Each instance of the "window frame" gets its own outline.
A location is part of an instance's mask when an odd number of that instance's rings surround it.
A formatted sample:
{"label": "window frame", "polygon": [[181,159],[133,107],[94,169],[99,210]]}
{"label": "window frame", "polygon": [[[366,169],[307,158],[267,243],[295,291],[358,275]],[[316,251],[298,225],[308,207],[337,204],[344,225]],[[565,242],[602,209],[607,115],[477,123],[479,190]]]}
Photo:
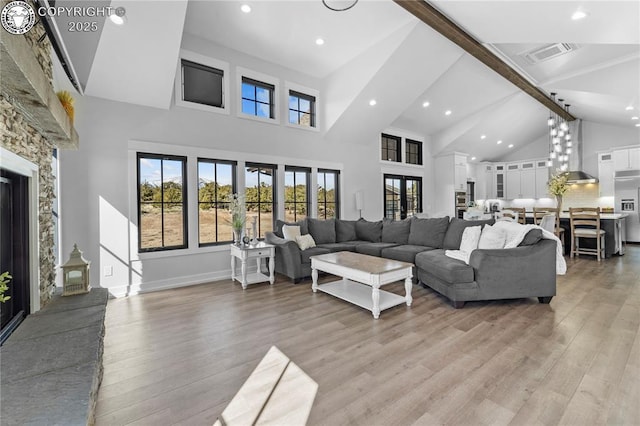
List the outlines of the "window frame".
{"label": "window frame", "polygon": [[[275,222],[277,218],[278,198],[278,181],[277,176],[278,166],[274,164],[255,162],[246,161],[244,167],[245,176],[244,183],[245,205],[249,203],[246,199],[247,182],[246,175],[249,168],[268,169],[272,170],[272,202],[271,200],[272,208],[272,232],[275,228]],[[262,235],[260,216],[260,205],[264,204],[258,199],[258,218],[257,229],[258,235]],[[258,173],[258,187],[260,186],[259,171]],[[259,237],[258,239],[263,239],[263,237]]]}
{"label": "window frame", "polygon": [[[243,76],[241,83],[243,87],[246,84],[253,86],[254,90],[254,99],[245,98],[242,92],[240,100],[243,114],[262,119],[275,119],[275,86],[271,84],[256,80],[249,77]],[[269,103],[258,100],[257,89],[267,90],[269,93]],[[250,114],[244,111],[244,101],[254,102],[255,109],[255,114]],[[265,117],[258,115],[258,105],[268,105],[269,109],[269,117]]]}
{"label": "window frame", "polygon": [[[237,161],[231,160],[226,160],[197,157],[196,170],[198,178],[198,182],[199,184],[200,178],[199,169],[200,163],[214,164],[215,181],[217,184],[217,165],[220,164],[230,165],[232,169],[231,171],[232,175],[232,187],[231,194],[237,193]],[[217,225],[218,221],[218,216],[216,211],[216,241],[212,242],[201,242],[200,223],[200,208],[201,204],[213,204],[217,205],[224,202],[218,201],[217,194],[216,195],[216,202],[204,202],[200,201],[200,187],[198,183],[197,193],[197,206],[198,218],[197,222],[198,246],[201,247],[217,246],[231,243],[234,240],[224,240],[222,241],[218,240],[218,229]]]}
{"label": "window frame", "polygon": [[[405,162],[406,164],[422,166],[423,164],[423,142],[407,138],[405,138]],[[417,146],[417,153],[409,153],[410,146]],[[417,162],[411,162],[410,159],[413,154],[417,157]]]}
{"label": "window frame", "polygon": [[[279,124],[280,116],[280,82],[278,78],[240,67],[236,67],[236,76],[237,92],[236,97],[237,101],[237,116],[240,118],[258,121],[264,123]],[[261,117],[256,115],[247,114],[243,112],[242,103],[243,98],[242,93],[242,87],[244,79],[248,79],[269,86],[273,86],[271,103],[272,101],[271,112],[273,116],[272,118]]]}
{"label": "window frame", "polygon": [[[285,182],[283,187],[284,195],[284,202],[285,222],[286,220],[286,216],[287,206],[293,202],[294,208],[294,222],[298,220],[296,209],[297,204],[304,204],[306,212],[305,218],[311,218],[311,199],[310,195],[311,175],[311,168],[307,167],[295,166],[285,166]],[[296,202],[296,193],[294,190],[294,201],[287,201],[286,196],[286,175],[289,171],[290,172],[294,173],[293,177],[294,181],[294,189],[296,185],[296,174],[301,172],[305,173],[306,184],[305,193],[306,201],[302,202]]]}
{"label": "window frame", "polygon": [[[407,215],[407,197],[406,186],[407,182],[412,181],[418,182],[419,192],[417,199],[418,204],[417,209],[412,210],[412,216],[423,211],[422,208],[423,184],[423,178],[419,176],[400,175],[391,173],[383,173],[383,218],[388,219],[395,220],[394,217],[387,217],[387,179],[396,179],[401,181],[399,198],[400,204],[399,216],[401,220],[411,217]],[[393,212],[397,211],[394,207]]]}
{"label": "window frame", "polygon": [[[185,107],[210,112],[225,114],[229,114],[232,101],[229,95],[230,67],[228,63],[214,58],[209,57],[193,52],[187,50],[181,49],[176,71],[174,86],[174,97],[176,106]],[[204,67],[220,70],[223,72],[222,84],[223,98],[223,107],[217,107],[183,100],[183,82],[182,59]]]}
{"label": "window frame", "polygon": [[[287,116],[287,120],[288,124],[298,127],[307,128],[316,128],[317,124],[316,117],[316,97],[302,92],[291,89],[288,90],[287,109],[288,113]],[[306,113],[300,109],[300,100],[305,100],[310,102],[310,110],[309,114],[310,118],[310,123],[307,127],[307,125],[300,124],[300,115]],[[291,97],[297,98],[298,109],[291,109],[290,103],[291,101]],[[290,119],[292,112],[296,112],[298,116],[298,122],[292,123]]]}
{"label": "window frame", "polygon": [[[326,189],[326,176],[328,174],[334,174],[335,176],[334,203],[335,219],[340,219],[340,170],[319,168],[317,171],[317,180],[316,184],[318,187],[318,193],[320,189],[320,184],[319,180],[321,175],[323,176],[323,185],[322,187]],[[326,190],[325,191],[325,196],[323,201],[318,195],[317,202],[317,209],[316,214],[317,218],[326,220],[327,218],[326,212],[328,203],[326,199]],[[323,217],[320,217],[319,212],[321,203],[324,207],[324,211],[325,213]]]}
{"label": "window frame", "polygon": [[[136,152],[136,200],[138,227],[138,253],[160,252],[165,251],[184,249],[188,248],[189,243],[188,228],[188,184],[187,167],[188,157],[175,155],[143,152]],[[183,245],[165,246],[164,241],[165,228],[164,223],[164,204],[168,202],[163,201],[159,202],[162,206],[161,214],[162,246],[149,248],[142,248],[142,218],[140,188],[141,188],[140,161],[143,158],[161,160],[180,161],[182,164],[182,209]],[[161,189],[165,181],[162,175],[163,168],[161,162]],[[151,202],[157,204],[158,202]]]}
{"label": "window frame", "polygon": [[[402,139],[400,136],[396,136],[389,134],[385,133],[381,133],[380,142],[380,157],[382,161],[393,163],[402,163]],[[385,139],[395,140],[396,144],[396,150],[395,148],[396,155],[396,160],[389,159],[389,153],[390,151],[388,147],[384,147]],[[386,157],[382,156],[386,151]]]}

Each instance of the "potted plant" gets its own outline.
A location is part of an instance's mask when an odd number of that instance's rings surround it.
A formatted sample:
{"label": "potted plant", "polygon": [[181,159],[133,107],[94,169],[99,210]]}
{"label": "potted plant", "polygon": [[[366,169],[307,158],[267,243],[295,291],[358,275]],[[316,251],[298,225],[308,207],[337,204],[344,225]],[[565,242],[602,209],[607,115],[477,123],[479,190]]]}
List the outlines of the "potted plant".
{"label": "potted plant", "polygon": [[231,224],[233,232],[234,243],[239,245],[242,240],[242,231],[245,225],[246,215],[245,204],[243,196],[238,194],[233,194],[229,206],[229,211],[231,215]]}
{"label": "potted plant", "polygon": [[552,176],[548,182],[548,189],[550,194],[556,197],[558,212],[559,215],[562,211],[562,197],[570,188],[568,181],[568,174],[565,172],[558,172]]}

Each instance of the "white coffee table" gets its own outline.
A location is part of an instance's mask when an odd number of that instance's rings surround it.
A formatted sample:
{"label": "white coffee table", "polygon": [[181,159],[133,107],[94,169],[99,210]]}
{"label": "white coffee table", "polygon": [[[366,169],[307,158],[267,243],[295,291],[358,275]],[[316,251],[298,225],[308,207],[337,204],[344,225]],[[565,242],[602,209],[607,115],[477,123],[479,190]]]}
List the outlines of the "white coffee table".
{"label": "white coffee table", "polygon": [[[269,281],[270,285],[274,283],[275,246],[264,242],[260,242],[254,245],[238,245],[230,244],[231,262],[231,271],[232,279],[238,281],[242,284],[242,288],[246,289],[249,284]],[[247,274],[247,261],[251,259],[256,259],[257,271],[254,273]],[[269,272],[269,277],[261,272],[261,258],[268,258]],[[236,258],[241,261],[241,273],[239,277],[236,273]]]}
{"label": "white coffee table", "polygon": [[[312,289],[314,293],[319,290],[371,311],[374,318],[378,319],[381,311],[403,303],[410,307],[412,303],[412,264],[408,263],[350,252],[338,252],[311,257],[312,278],[313,280]],[[379,289],[383,285],[395,282],[400,280],[404,280],[406,294],[404,297]],[[343,278],[329,283],[318,285],[318,271],[323,271]]]}

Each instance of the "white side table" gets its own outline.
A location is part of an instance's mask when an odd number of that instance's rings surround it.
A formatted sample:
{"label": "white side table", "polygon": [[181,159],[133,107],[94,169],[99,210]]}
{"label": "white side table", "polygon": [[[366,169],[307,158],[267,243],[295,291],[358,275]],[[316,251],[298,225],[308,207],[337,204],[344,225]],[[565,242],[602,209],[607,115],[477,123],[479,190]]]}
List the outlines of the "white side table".
{"label": "white side table", "polygon": [[[248,284],[252,284],[256,283],[269,281],[270,284],[273,284],[275,280],[274,276],[275,258],[275,246],[264,242],[253,245],[236,245],[230,244],[231,264],[231,269],[232,279],[238,281],[242,284],[242,288],[246,289]],[[269,258],[269,277],[261,272],[261,258]],[[254,273],[247,274],[247,261],[251,259],[256,259],[257,271]],[[236,258],[241,261],[241,273],[239,277],[236,273]]]}

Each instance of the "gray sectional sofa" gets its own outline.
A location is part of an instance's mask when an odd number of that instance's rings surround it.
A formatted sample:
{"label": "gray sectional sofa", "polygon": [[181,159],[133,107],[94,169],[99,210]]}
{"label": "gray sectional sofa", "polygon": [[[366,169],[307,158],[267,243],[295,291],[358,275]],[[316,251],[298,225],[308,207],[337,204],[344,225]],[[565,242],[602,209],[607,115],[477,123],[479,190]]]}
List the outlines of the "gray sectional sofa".
{"label": "gray sectional sofa", "polygon": [[414,263],[414,282],[420,282],[450,299],[454,307],[459,308],[467,301],[537,297],[541,303],[549,303],[556,290],[555,256],[556,252],[556,242],[543,239],[541,230],[531,230],[518,247],[509,249],[479,249],[472,252],[469,264],[446,256],[445,250],[459,250],[464,229],[469,226],[492,224],[494,220],[482,221],[469,221],[444,217],[427,219],[415,218],[398,221],[381,221],[373,222],[362,219],[356,221],[305,219],[289,225],[300,225],[301,234],[310,234],[318,246],[302,251],[295,241],[285,240],[282,233],[283,221],[277,221],[275,231],[266,234],[266,242],[276,245],[275,272],[288,276],[295,283],[311,275],[311,256],[341,251],[348,251]]}

